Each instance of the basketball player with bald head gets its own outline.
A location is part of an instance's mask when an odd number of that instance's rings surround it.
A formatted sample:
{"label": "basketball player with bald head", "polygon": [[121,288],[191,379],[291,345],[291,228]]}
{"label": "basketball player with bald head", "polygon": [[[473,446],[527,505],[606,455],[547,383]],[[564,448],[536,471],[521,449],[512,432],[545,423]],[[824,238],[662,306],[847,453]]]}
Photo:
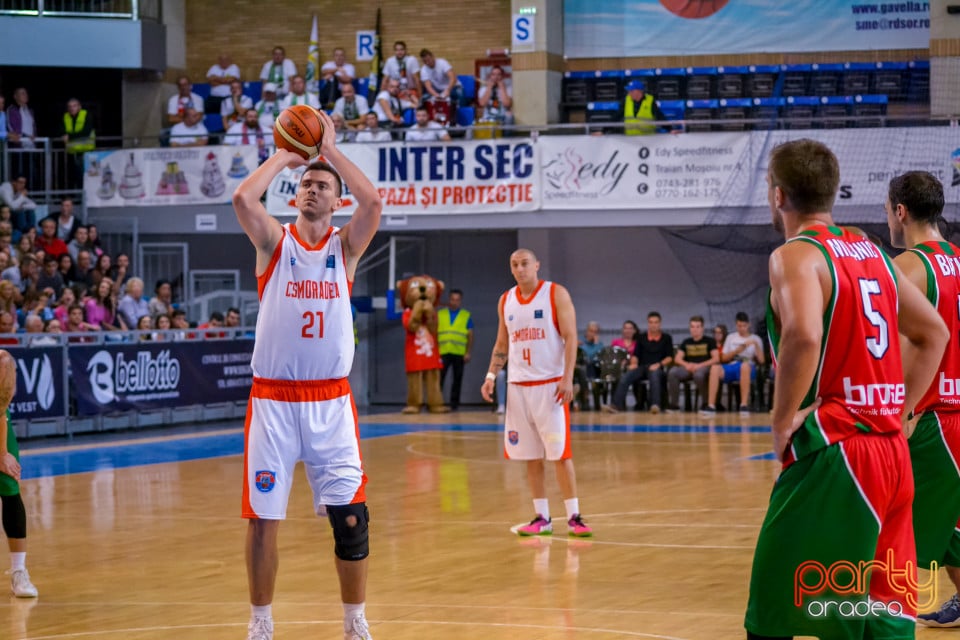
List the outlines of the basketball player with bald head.
{"label": "basketball player with bald head", "polygon": [[[960,313],[957,308],[960,297],[960,248],[945,239],[938,229],[944,205],[943,185],[933,174],[923,171],[911,171],[890,180],[885,208],[892,246],[907,249],[894,260],[909,281],[915,285],[937,309],[954,339],[945,352],[935,379],[914,412],[918,418],[908,424],[914,429],[908,440],[915,482],[915,498],[913,504],[913,519],[919,568],[937,570],[937,566],[944,566],[956,590],[960,592],[960,446],[960,346],[955,341],[960,333]],[[917,617],[919,624],[936,627],[960,627],[960,600],[956,592],[940,609]]]}
{"label": "basketball player with bald head", "polygon": [[[357,265],[379,226],[382,204],[376,188],[335,145],[335,125],[323,111],[317,113],[324,126],[320,151],[325,160],[309,162],[294,152],[279,150],[240,184],[232,199],[239,222],[256,248],[256,270],[260,303],[252,363],[254,379],[246,417],[242,516],[248,519],[246,554],[251,606],[248,640],[271,640],[273,636],[272,603],[278,563],[278,526],[285,515],[295,464],[303,459],[316,513],[329,518],[335,543],[335,563],[344,607],[344,640],[367,640],[371,638],[364,611],[368,548],[368,513],[365,502],[366,477],[361,462],[356,408],[348,381],[355,350],[350,294]],[[286,167],[305,167],[295,198],[299,213],[295,222],[283,225],[269,215],[259,200],[274,178]],[[332,227],[332,216],[342,205],[343,184],[348,185],[358,207],[343,228]]]}
{"label": "basketball player with bald head", "polygon": [[569,535],[581,537],[592,535],[592,529],[581,519],[570,440],[569,405],[573,397],[573,377],[578,342],[575,311],[570,295],[563,286],[539,278],[540,263],[530,249],[519,249],[510,256],[510,268],[517,285],[500,296],[498,307],[499,325],[488,372],[481,391],[484,400],[491,402],[497,375],[509,360],[510,366],[505,419],[504,452],[507,459],[527,461],[528,482],[533,498],[535,516],[531,523],[513,528],[519,536],[552,535],[552,522],[545,486],[544,459],[554,462],[558,480],[564,500]]}
{"label": "basketball player with bald head", "polygon": [[[802,138],[776,146],[771,153],[768,168],[768,198],[774,227],[786,240],[769,259],[770,295],[767,314],[768,331],[778,369],[771,421],[773,453],[782,465],[756,545],[745,622],[748,640],[810,636],[826,639],[882,638],[889,640],[914,638],[917,608],[916,552],[911,517],[914,483],[902,420],[916,408],[933,380],[950,334],[933,307],[876,245],[866,238],[834,224],[832,210],[841,179],[837,157],[821,142]],[[866,573],[851,580],[849,568]]]}

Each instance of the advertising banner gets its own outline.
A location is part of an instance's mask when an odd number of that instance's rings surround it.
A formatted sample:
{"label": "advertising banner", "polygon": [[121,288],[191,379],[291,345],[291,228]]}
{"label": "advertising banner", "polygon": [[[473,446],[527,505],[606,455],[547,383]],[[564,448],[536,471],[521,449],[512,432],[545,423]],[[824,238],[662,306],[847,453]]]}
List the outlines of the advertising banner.
{"label": "advertising banner", "polygon": [[916,0],[874,1],[864,0],[795,0],[788,2],[760,0],[610,0],[599,4],[594,0],[564,0],[564,55],[568,58],[604,58],[766,52],[806,52],[903,49],[928,49],[930,37],[930,3]]}
{"label": "advertising banner", "polygon": [[[540,206],[538,145],[528,139],[492,139],[488,141],[456,141],[440,143],[345,144],[338,147],[379,189],[383,202],[383,213],[407,215],[504,212],[537,210]],[[267,211],[276,216],[297,215],[294,200],[302,171],[285,170],[272,183],[267,193]],[[342,213],[352,213],[357,204],[347,189],[343,195]]]}
{"label": "advertising banner", "polygon": [[72,346],[69,351],[70,365],[76,387],[77,411],[78,415],[93,415],[106,412],[152,409],[243,400],[247,398],[252,384],[251,360],[254,341],[213,340],[208,342],[117,344],[89,346]]}
{"label": "advertising banner", "polygon": [[90,207],[108,207],[211,204],[230,203],[235,187],[258,166],[257,147],[252,145],[237,146],[210,146],[183,148],[132,149],[113,151],[92,152],[85,154],[84,197],[85,204]]}
{"label": "advertising banner", "polygon": [[64,387],[63,354],[63,347],[41,347],[35,346],[30,348],[20,347],[4,347],[15,360],[17,373],[16,392],[10,406],[11,416],[15,420],[46,418],[64,416],[67,402],[67,391]]}

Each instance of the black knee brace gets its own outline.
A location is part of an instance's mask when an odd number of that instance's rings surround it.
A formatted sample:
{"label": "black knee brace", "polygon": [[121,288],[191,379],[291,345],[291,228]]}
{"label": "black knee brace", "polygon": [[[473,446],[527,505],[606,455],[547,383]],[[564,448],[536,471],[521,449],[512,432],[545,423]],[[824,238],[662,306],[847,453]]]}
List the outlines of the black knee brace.
{"label": "black knee brace", "polygon": [[2,501],[2,525],[6,536],[10,539],[25,539],[27,534],[27,525],[25,508],[20,494],[10,496],[0,496],[0,501]]}
{"label": "black knee brace", "polygon": [[754,634],[748,631],[747,634],[747,640],[792,640],[792,636],[784,637],[780,637],[762,636]]}
{"label": "black knee brace", "polygon": [[[369,556],[368,532],[369,514],[365,502],[341,506],[330,506],[326,507],[332,528],[335,542],[335,553],[338,558],[349,561],[359,561]],[[347,523],[352,515],[354,521],[351,525]]]}

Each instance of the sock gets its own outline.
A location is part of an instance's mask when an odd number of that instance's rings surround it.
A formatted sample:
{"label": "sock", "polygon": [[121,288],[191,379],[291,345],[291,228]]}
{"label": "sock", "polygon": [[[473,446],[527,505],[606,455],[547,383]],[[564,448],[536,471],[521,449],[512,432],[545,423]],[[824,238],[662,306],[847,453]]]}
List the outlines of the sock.
{"label": "sock", "polygon": [[365,612],[365,603],[354,604],[348,603],[342,603],[344,612],[344,627],[345,631],[349,631],[351,628],[352,622],[355,618],[364,616]]}
{"label": "sock", "polygon": [[545,519],[549,521],[550,519],[549,504],[548,499],[534,499],[533,501],[535,512],[540,515]]}
{"label": "sock", "polygon": [[566,510],[567,520],[580,513],[579,508],[579,503],[578,498],[572,498],[564,501],[564,505]]}
{"label": "sock", "polygon": [[11,571],[24,570],[25,568],[25,560],[26,552],[10,552],[11,567]]}
{"label": "sock", "polygon": [[255,605],[251,605],[251,617],[272,618],[272,605],[265,605],[261,606]]}

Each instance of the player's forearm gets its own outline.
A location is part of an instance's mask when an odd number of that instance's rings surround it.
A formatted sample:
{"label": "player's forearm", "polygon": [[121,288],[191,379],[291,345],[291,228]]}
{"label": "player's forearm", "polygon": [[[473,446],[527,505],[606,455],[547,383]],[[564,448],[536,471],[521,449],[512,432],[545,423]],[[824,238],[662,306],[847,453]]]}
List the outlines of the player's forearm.
{"label": "player's forearm", "polygon": [[947,333],[934,331],[930,334],[924,335],[918,340],[909,341],[909,348],[902,349],[905,391],[904,406],[905,413],[912,412],[922,398],[933,381],[942,358],[943,351],[949,338]]}
{"label": "player's forearm", "polygon": [[774,407],[771,426],[775,432],[786,433],[792,428],[794,418],[809,390],[819,363],[820,351],[819,340],[809,336],[790,336],[784,335],[781,341],[779,355],[781,363],[788,363],[780,368],[774,394]]}
{"label": "player's forearm", "polygon": [[577,346],[577,341],[575,335],[571,339],[566,340],[564,348],[564,380],[571,381],[572,383],[574,370],[576,366]]}
{"label": "player's forearm", "polygon": [[252,203],[259,203],[261,197],[266,191],[273,180],[283,169],[286,161],[282,156],[275,154],[269,158],[252,173],[237,187],[233,197],[234,204],[241,203],[247,204]]}
{"label": "player's forearm", "polygon": [[505,366],[507,362],[508,352],[507,345],[496,343],[492,352],[490,363],[488,368],[488,372],[494,375],[498,374]]}

